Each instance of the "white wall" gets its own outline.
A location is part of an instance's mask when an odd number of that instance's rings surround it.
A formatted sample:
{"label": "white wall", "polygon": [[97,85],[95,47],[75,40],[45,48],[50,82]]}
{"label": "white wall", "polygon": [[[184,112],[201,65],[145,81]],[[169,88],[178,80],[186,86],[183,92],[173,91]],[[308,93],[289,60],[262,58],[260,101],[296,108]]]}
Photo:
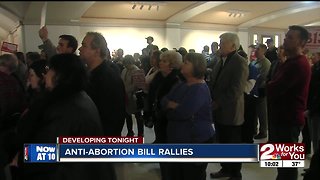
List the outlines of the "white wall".
{"label": "white wall", "polygon": [[[174,33],[175,36],[170,36],[168,29],[159,27],[152,28],[146,27],[119,27],[79,26],[59,26],[47,25],[49,37],[55,45],[57,45],[60,34],[70,34],[76,37],[79,43],[79,48],[87,31],[93,31],[102,33],[106,40],[109,48],[111,52],[120,48],[124,49],[124,54],[132,54],[137,52],[141,54],[141,50],[147,46],[146,39],[147,36],[154,36],[154,44],[160,48],[167,47],[168,49],[184,47],[188,50],[193,49],[200,53],[203,51],[203,46],[207,45],[210,47],[211,43],[215,41],[219,43],[219,36],[225,32],[231,32],[238,33],[241,43],[244,49],[250,44],[251,37],[253,33],[264,34],[270,34],[275,33],[280,35],[279,37],[282,44],[284,32],[278,31],[268,31],[267,29],[249,30],[249,32],[237,32],[231,28],[218,28],[212,27],[204,29],[190,28],[183,28],[179,29],[179,33]],[[31,51],[35,51],[39,52],[38,45],[42,44],[42,43],[38,35],[39,25],[24,25],[24,34],[18,33],[15,37],[17,38],[25,36],[25,52]],[[20,40],[15,39],[15,41],[21,43]],[[180,44],[175,40],[180,39]]]}
{"label": "white wall", "polygon": [[85,35],[89,31],[93,31],[100,32],[105,38],[108,44],[108,47],[111,52],[120,48],[124,49],[124,54],[130,54],[132,55],[137,52],[141,54],[142,49],[148,45],[147,42],[146,37],[151,36],[154,38],[153,44],[158,46],[160,50],[165,44],[165,29],[161,28],[153,28],[121,27],[81,27],[80,39],[77,39],[81,42]]}
{"label": "white wall", "polygon": [[[124,54],[132,54],[136,52],[141,54],[141,50],[147,46],[147,42],[145,38],[149,36],[154,36],[154,44],[158,45],[161,49],[164,45],[164,29],[160,28],[141,28],[119,27],[94,27],[82,26],[84,27],[76,26],[54,26],[48,25],[49,38],[50,38],[54,45],[57,45],[59,39],[58,37],[62,34],[69,34],[75,36],[77,39],[80,47],[83,39],[86,33],[90,31],[99,32],[104,36],[108,44],[108,48],[112,51],[121,48],[124,50]],[[35,51],[39,52],[38,45],[42,44],[41,40],[38,35],[39,27],[38,25],[26,25],[25,28],[26,48],[26,52],[31,51]]]}
{"label": "white wall", "polygon": [[24,47],[25,49],[23,41],[24,36],[23,38],[23,27],[21,26],[20,25],[12,35],[13,39],[12,43],[17,44],[18,44],[18,48],[17,51],[25,52],[23,51],[25,51]]}
{"label": "white wall", "polygon": [[[25,39],[25,53],[31,51],[41,52],[39,51],[41,50],[37,47],[42,44],[42,42],[38,34],[39,29],[39,25],[25,25],[25,33],[24,31]],[[78,26],[47,26],[49,35],[48,33],[49,39],[54,43],[52,44],[57,45],[58,43],[59,38],[58,37],[63,34],[68,34],[72,35],[78,39],[79,42],[80,32],[80,27]]]}
{"label": "white wall", "polygon": [[187,50],[188,51],[190,49],[195,49],[196,52],[201,53],[205,45],[209,46],[210,49],[211,47],[211,45],[214,41],[219,43],[220,41],[219,36],[227,31],[206,30],[199,30],[183,29],[181,32],[181,37],[182,35],[181,42],[181,46],[185,47]]}

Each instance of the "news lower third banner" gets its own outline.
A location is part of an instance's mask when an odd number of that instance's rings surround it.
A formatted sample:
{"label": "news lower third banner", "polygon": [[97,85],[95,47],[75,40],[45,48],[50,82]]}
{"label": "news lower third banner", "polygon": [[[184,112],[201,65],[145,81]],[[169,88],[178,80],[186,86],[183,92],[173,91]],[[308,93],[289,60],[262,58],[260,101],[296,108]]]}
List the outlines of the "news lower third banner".
{"label": "news lower third banner", "polygon": [[37,162],[41,163],[56,162],[259,162],[259,148],[257,144],[25,144],[24,155],[25,162]]}

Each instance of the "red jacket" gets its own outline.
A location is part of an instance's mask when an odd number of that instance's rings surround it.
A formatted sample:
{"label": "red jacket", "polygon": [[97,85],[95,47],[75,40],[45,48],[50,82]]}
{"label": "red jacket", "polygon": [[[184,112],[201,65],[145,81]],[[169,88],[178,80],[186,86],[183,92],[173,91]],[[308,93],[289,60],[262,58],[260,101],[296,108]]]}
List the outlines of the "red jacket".
{"label": "red jacket", "polygon": [[287,59],[285,63],[281,65],[275,75],[273,80],[269,81],[267,85],[267,94],[269,106],[269,112],[270,120],[273,125],[297,126],[295,125],[301,126],[305,124],[304,111],[306,110],[306,106],[311,76],[311,69],[309,63],[304,55],[300,55],[293,58]]}

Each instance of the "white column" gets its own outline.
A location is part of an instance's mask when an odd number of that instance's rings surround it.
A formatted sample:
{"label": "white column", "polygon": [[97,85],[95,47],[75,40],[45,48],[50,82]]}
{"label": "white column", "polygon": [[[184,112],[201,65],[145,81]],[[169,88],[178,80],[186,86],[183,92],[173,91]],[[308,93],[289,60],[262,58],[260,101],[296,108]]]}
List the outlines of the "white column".
{"label": "white column", "polygon": [[242,44],[243,49],[248,55],[249,57],[248,50],[248,46],[250,45],[249,41],[250,37],[249,39],[249,33],[247,28],[239,28],[238,30],[238,34],[240,41],[241,46]]}
{"label": "white column", "polygon": [[166,27],[165,44],[166,44],[165,47],[166,47],[170,50],[174,49],[172,48],[176,48],[178,49],[181,45],[181,33],[180,24],[174,23],[167,23]]}

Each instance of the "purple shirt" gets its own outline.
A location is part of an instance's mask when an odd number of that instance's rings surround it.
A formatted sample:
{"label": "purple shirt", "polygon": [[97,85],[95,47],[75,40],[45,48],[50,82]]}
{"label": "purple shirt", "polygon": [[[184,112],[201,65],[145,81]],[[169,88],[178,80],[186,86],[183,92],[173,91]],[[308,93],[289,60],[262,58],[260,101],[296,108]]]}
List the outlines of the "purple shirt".
{"label": "purple shirt", "polygon": [[161,101],[161,106],[166,107],[169,100],[176,102],[178,105],[176,109],[168,109],[166,114],[168,119],[167,134],[169,144],[170,143],[202,143],[208,140],[214,135],[214,130],[212,126],[212,115],[211,98],[209,89],[206,83],[188,85],[184,82],[182,82],[173,87],[173,88]]}

